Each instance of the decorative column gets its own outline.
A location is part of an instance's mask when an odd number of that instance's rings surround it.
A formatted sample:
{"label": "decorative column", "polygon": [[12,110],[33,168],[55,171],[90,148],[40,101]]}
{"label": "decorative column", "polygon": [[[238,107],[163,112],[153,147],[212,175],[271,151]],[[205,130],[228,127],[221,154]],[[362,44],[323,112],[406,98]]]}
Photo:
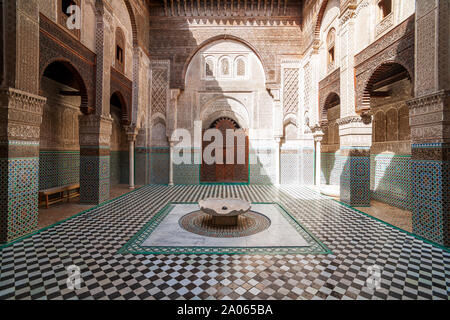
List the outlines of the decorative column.
{"label": "decorative column", "polygon": [[340,24],[339,32],[340,52],[340,98],[341,118],[355,115],[356,108],[355,97],[355,75],[354,71],[355,39],[355,8],[354,1],[345,1],[341,7]]}
{"label": "decorative column", "polygon": [[269,93],[273,99],[273,121],[275,149],[275,163],[274,168],[275,172],[274,179],[274,185],[279,186],[281,183],[281,169],[280,156],[281,139],[283,136],[283,105],[282,107],[280,88],[278,84],[273,83],[267,85],[267,89]]}
{"label": "decorative column", "polygon": [[280,159],[280,150],[281,138],[280,136],[276,136],[275,139],[275,185],[278,186],[281,184],[281,180],[280,173],[281,169],[280,164],[281,166]]}
{"label": "decorative column", "polygon": [[324,135],[324,133],[319,129],[321,128],[315,128],[313,135],[315,143],[315,184],[320,191],[321,177],[321,143],[323,139]]}
{"label": "decorative column", "polygon": [[450,42],[448,36],[450,27],[448,22],[450,18],[450,2],[445,0],[437,0],[435,1],[416,1],[416,27],[415,94],[415,99],[409,101],[412,148],[412,165],[413,233],[445,246],[450,246],[450,121],[450,62],[449,58]]}
{"label": "decorative column", "polygon": [[174,144],[175,144],[174,141],[170,140],[169,143],[170,147],[169,154],[169,186],[173,186],[174,185],[173,172],[173,162]]}
{"label": "decorative column", "polygon": [[110,199],[110,140],[112,129],[112,119],[110,115],[110,68],[113,57],[110,53],[112,52],[112,8],[105,0],[97,0],[95,3],[96,25],[95,33],[96,51],[96,90],[95,113],[87,115],[80,115],[79,120],[80,152],[80,203],[93,204],[99,204]]}
{"label": "decorative column", "polygon": [[174,186],[174,166],[173,162],[174,150],[175,141],[172,140],[172,133],[176,130],[177,126],[177,115],[178,109],[177,107],[178,103],[178,99],[180,95],[181,91],[180,89],[170,89],[170,100],[169,105],[166,111],[167,126],[166,129],[168,139],[170,148],[169,153],[169,186]]}
{"label": "decorative column", "polygon": [[0,243],[10,242],[35,230],[38,225],[39,156],[40,128],[42,120],[43,107],[46,102],[45,98],[39,96],[39,53],[39,23],[39,1],[2,1],[0,16],[2,20],[0,46],[2,62],[0,64]]}
{"label": "decorative column", "polygon": [[135,146],[136,138],[138,133],[136,127],[132,126],[131,126],[127,128],[127,136],[129,144],[129,189],[134,189],[135,187]]}
{"label": "decorative column", "polygon": [[339,38],[340,44],[340,82],[341,118],[336,122],[339,126],[340,144],[339,155],[343,162],[343,167],[340,179],[340,200],[352,206],[365,207],[370,205],[370,149],[372,141],[372,135],[371,116],[367,115],[363,116],[356,114],[354,64],[355,46],[355,17],[356,1],[352,0],[350,1],[341,2],[341,8]]}

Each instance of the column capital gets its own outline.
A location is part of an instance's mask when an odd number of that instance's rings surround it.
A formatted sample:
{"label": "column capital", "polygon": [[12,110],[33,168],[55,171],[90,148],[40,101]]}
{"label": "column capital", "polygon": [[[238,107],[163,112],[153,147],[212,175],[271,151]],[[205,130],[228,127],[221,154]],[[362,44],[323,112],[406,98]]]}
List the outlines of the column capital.
{"label": "column capital", "polygon": [[138,130],[135,125],[131,125],[126,127],[126,134],[129,142],[133,142],[137,140],[136,139],[138,134]]}
{"label": "column capital", "polygon": [[173,101],[177,101],[181,93],[181,89],[177,88],[171,88],[170,91],[170,100]]}
{"label": "column capital", "polygon": [[97,145],[109,146],[112,129],[112,120],[111,116],[107,116],[96,114],[92,114],[88,115],[81,115],[79,118],[79,122],[80,144],[82,146],[99,146]]}
{"label": "column capital", "polygon": [[2,88],[0,91],[0,128],[0,140],[18,140],[39,141],[40,135],[40,126],[42,121],[43,107],[46,102],[46,98],[13,88]]}
{"label": "column capital", "polygon": [[276,83],[267,83],[266,86],[266,88],[270,95],[274,100],[274,101],[279,102],[281,99],[280,89],[280,85]]}

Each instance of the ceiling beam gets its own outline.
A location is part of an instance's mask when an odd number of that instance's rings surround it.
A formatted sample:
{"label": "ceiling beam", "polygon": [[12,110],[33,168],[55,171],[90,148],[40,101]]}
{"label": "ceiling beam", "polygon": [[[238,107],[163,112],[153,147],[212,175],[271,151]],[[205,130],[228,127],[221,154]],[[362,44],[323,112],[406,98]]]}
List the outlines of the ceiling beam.
{"label": "ceiling beam", "polygon": [[394,75],[376,82],[373,84],[372,91],[394,83],[401,80],[408,78],[409,78],[409,74],[407,71],[403,71]]}

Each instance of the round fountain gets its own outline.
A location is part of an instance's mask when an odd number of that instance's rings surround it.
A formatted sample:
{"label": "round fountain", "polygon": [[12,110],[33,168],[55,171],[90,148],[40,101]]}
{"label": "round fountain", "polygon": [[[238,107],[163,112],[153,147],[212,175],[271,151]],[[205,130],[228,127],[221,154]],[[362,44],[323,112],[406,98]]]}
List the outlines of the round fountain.
{"label": "round fountain", "polygon": [[238,199],[226,199],[211,198],[199,201],[200,210],[206,214],[212,216],[212,225],[217,226],[238,226],[238,217],[250,211],[251,206],[250,202],[244,200]]}
{"label": "round fountain", "polygon": [[209,199],[200,200],[198,204],[200,209],[184,215],[179,221],[179,225],[185,230],[198,235],[219,238],[225,238],[244,237],[256,234],[269,228],[271,224],[270,219],[262,214],[251,210],[251,203],[242,199],[232,198],[207,198]]}

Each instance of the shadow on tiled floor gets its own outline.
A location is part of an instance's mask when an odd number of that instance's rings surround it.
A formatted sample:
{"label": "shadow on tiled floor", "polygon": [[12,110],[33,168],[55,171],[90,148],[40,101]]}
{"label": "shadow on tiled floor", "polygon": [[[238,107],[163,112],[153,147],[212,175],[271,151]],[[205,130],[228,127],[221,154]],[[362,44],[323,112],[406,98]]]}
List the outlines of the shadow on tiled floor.
{"label": "shadow on tiled floor", "polygon": [[[91,208],[96,205],[84,205],[79,203],[79,198],[73,198],[70,202],[66,202],[53,205],[48,209],[44,208],[39,208],[39,214],[38,229],[41,229],[71,217],[78,213],[82,212]],[[128,187],[128,185],[116,185],[111,187],[110,194],[110,199],[114,199],[118,197],[131,191]]]}

